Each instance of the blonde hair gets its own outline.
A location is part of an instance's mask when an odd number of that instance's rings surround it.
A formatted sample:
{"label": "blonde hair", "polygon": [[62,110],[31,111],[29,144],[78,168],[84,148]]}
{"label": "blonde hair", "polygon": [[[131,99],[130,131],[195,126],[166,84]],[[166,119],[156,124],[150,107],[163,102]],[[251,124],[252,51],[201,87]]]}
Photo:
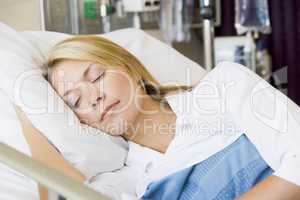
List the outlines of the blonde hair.
{"label": "blonde hair", "polygon": [[129,52],[125,49],[117,44],[109,40],[99,36],[85,35],[78,35],[66,39],[62,41],[57,44],[49,51],[48,56],[48,60],[46,64],[47,68],[48,76],[49,77],[51,70],[55,64],[64,60],[74,60],[91,61],[96,62],[104,66],[109,67],[119,67],[126,71],[131,78],[135,81],[142,86],[146,94],[151,96],[155,100],[162,102],[164,102],[164,97],[171,92],[175,92],[175,93],[192,89],[192,86],[181,85],[167,86],[161,85],[151,74],[136,57]]}

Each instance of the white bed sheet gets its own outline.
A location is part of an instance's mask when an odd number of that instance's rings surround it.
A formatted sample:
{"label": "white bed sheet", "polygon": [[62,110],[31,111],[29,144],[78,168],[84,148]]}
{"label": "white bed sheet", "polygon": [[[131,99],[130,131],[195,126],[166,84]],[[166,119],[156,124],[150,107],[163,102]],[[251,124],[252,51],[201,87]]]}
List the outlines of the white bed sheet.
{"label": "white bed sheet", "polygon": [[164,155],[158,152],[134,143],[129,141],[129,150],[127,158],[124,167],[118,170],[111,172],[106,173],[102,173],[96,176],[88,182],[84,183],[94,189],[114,199],[118,200],[133,199],[137,198],[136,193],[136,187],[139,182],[148,172],[152,168],[160,161],[163,156]]}

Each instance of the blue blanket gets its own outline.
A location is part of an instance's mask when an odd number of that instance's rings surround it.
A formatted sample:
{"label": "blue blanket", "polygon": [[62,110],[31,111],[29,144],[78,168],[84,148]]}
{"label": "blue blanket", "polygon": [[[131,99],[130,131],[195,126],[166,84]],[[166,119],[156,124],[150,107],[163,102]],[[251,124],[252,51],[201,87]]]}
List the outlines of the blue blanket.
{"label": "blue blanket", "polygon": [[239,139],[221,151],[215,154],[206,160],[188,168],[170,175],[159,181],[151,183],[148,187],[146,192],[143,197],[144,200],[174,200],[178,199],[183,200],[231,200],[236,198],[248,191],[256,184],[272,174],[274,172],[261,157],[253,144],[248,139],[244,134]]}

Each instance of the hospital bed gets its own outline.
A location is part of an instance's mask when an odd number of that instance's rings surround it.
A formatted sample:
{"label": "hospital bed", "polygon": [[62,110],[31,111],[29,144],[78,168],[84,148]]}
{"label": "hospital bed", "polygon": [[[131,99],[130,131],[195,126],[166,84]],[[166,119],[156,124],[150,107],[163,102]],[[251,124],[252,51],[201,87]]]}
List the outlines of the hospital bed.
{"label": "hospital bed", "polygon": [[[114,146],[115,152],[119,152],[120,155],[111,154],[110,157],[104,159],[104,164],[115,167],[108,170],[107,166],[93,166],[102,162],[95,163],[89,162],[77,165],[78,158],[74,159],[74,155],[63,145],[70,145],[61,143],[62,139],[74,143],[79,150],[83,151],[82,155],[89,159],[91,155],[96,155],[90,153],[87,148],[80,146],[80,142],[96,146],[105,146],[101,141],[94,143],[87,138],[70,135],[54,135],[58,132],[61,133],[65,132],[53,126],[50,127],[46,125],[48,121],[63,121],[63,116],[57,116],[55,120],[53,116],[37,114],[26,112],[27,116],[35,127],[41,131],[64,155],[67,160],[92,177],[88,183],[84,185],[69,178],[58,171],[49,167],[42,163],[31,158],[30,154],[21,148],[17,148],[13,143],[5,142],[1,139],[0,150],[0,162],[15,170],[20,173],[25,175],[68,199],[107,199],[114,198],[117,192],[119,197],[123,193],[134,193],[134,187],[137,183],[138,179],[155,159],[159,159],[161,155],[158,153],[140,146],[131,142],[127,146],[121,141],[110,138],[108,139],[114,143],[108,144]],[[164,84],[192,84],[199,81],[205,74],[205,70],[197,64],[182,55],[170,47],[153,38],[142,31],[134,29],[127,29],[116,31],[104,36],[125,47],[139,59],[154,76],[158,81]],[[25,47],[17,48],[19,55],[26,51],[34,51],[38,50],[40,60],[44,59],[49,48],[57,42],[69,36],[65,34],[52,32],[25,31],[17,33],[12,30],[5,30],[10,28],[0,23],[0,34],[4,44],[6,35],[10,40],[7,44],[13,40],[22,43],[24,39],[31,44],[29,48],[24,40]],[[43,101],[36,100],[43,97],[38,97],[32,91],[38,90],[40,86],[36,86],[36,80],[34,80],[28,85],[23,87],[28,89],[28,102],[33,102],[33,104],[38,104]],[[7,78],[7,82],[3,81],[0,84],[8,86],[2,89],[9,95],[10,83],[6,75],[3,79]],[[115,156],[118,158],[124,156],[119,163],[111,163],[111,157]],[[3,129],[9,133],[12,129],[4,125]],[[101,173],[95,174],[96,169],[100,169]],[[7,62],[13,59],[7,58]],[[168,76],[172,71],[172,77]],[[23,58],[28,55],[23,54]],[[100,151],[106,149],[96,149]],[[68,129],[64,126],[63,130]]]}
{"label": "hospital bed", "polygon": [[[0,57],[0,84],[1,88],[0,95],[0,106],[3,111],[0,115],[3,133],[0,137],[2,144],[0,148],[0,162],[6,164],[17,172],[26,175],[66,197],[72,199],[105,199],[114,198],[114,194],[134,194],[135,187],[140,179],[157,159],[159,160],[162,155],[133,143],[124,141],[120,138],[110,136],[97,130],[91,131],[97,135],[87,135],[74,129],[82,125],[74,126],[66,126],[70,121],[64,121],[65,113],[42,112],[44,109],[27,106],[43,105],[48,99],[42,95],[45,91],[42,84],[49,85],[42,75],[37,63],[41,64],[48,48],[67,36],[56,33],[44,32],[26,32],[18,33],[0,24]],[[275,108],[279,108],[279,117],[271,121],[261,115],[255,115],[248,113],[266,113],[264,109],[272,107],[272,105],[267,106],[266,103],[272,102],[274,89],[266,90],[267,83],[259,81],[259,77],[239,65],[224,62],[222,67],[215,70],[202,79],[202,82],[209,81],[222,81],[230,83],[235,77],[239,82],[239,90],[235,90],[235,95],[230,95],[234,100],[231,105],[236,123],[244,127],[246,133],[252,133],[251,137],[259,137],[253,133],[272,133],[278,131],[283,132],[286,127],[278,126],[286,120],[288,126],[293,130],[298,127],[299,108],[291,102],[284,104],[286,99],[281,93],[276,92],[275,98],[280,98],[279,104]],[[133,53],[162,84],[174,83],[187,84],[192,84],[201,79],[206,74],[203,69],[168,46],[158,41],[139,30],[129,29],[114,32],[103,36],[112,40]],[[26,144],[21,144],[22,139],[17,124],[12,122],[15,117],[14,113],[9,111],[11,101],[21,108],[31,122],[59,151],[72,165],[88,177],[88,186],[96,191],[90,189],[81,184],[66,177],[60,173],[30,158]],[[291,141],[288,134],[278,134],[270,140],[267,136],[256,140],[256,147],[262,149],[268,144],[273,143],[282,157],[274,157],[274,151],[261,151],[263,156],[271,157],[270,166],[276,171],[285,159],[297,160],[298,149],[294,144],[291,154],[285,154]],[[178,161],[186,164],[185,159],[179,159],[176,151],[173,156],[169,156],[170,160]],[[252,111],[248,105],[249,103],[258,102],[258,107]],[[288,118],[280,114],[285,113],[287,107],[291,111]],[[247,98],[252,97],[251,101],[245,101],[245,91],[247,91]],[[19,95],[21,86],[26,95]],[[25,72],[35,73],[34,79]],[[3,174],[0,169],[0,191],[2,178]],[[174,69],[179,73],[168,76]],[[173,172],[165,166],[164,170],[168,173]],[[174,166],[168,162],[163,162],[167,166]],[[52,105],[46,104],[49,112]],[[288,141],[281,145],[276,144],[282,141]],[[262,121],[257,124],[257,116]],[[294,175],[286,178],[294,180]],[[256,92],[256,96],[251,96],[252,92]],[[242,109],[234,105],[239,105],[246,109]],[[253,89],[253,82],[258,83]],[[22,155],[13,149],[21,151]],[[49,93],[52,88],[47,88]],[[3,100],[6,95],[8,100]],[[235,72],[238,76],[232,76]],[[186,157],[187,153],[180,157]],[[260,88],[262,93],[257,92]],[[58,104],[63,102],[58,100]],[[76,122],[76,118],[71,121]],[[188,154],[193,158],[193,154]],[[249,121],[250,117],[254,118]]]}

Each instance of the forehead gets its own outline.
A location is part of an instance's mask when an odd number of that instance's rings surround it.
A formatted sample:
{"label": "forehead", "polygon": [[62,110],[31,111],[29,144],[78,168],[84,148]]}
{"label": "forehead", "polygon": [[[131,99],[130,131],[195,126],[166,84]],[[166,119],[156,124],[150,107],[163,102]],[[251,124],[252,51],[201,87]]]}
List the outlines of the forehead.
{"label": "forehead", "polygon": [[59,94],[63,94],[70,87],[75,83],[81,80],[84,72],[92,63],[91,61],[83,61],[69,60],[65,60],[55,64],[51,78],[51,82]]}

